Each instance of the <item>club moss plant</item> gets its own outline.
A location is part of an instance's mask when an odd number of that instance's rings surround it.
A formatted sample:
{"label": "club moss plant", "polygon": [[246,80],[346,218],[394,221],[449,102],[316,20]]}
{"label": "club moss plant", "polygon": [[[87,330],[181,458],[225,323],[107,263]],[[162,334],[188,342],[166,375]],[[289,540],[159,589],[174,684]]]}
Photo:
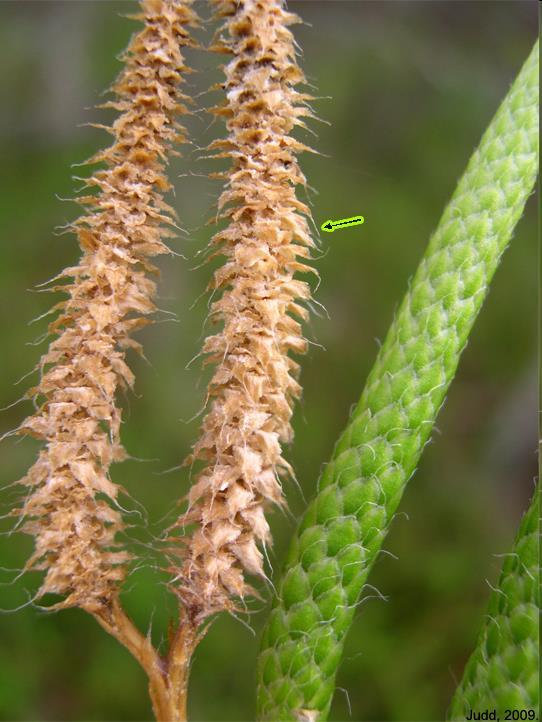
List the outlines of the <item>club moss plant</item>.
{"label": "club moss plant", "polygon": [[[25,567],[46,572],[36,598],[52,593],[62,597],[52,608],[78,607],[88,612],[137,659],[147,674],[154,715],[164,722],[186,721],[188,678],[193,652],[217,611],[236,611],[256,592],[245,577],[265,577],[262,551],[272,541],[265,513],[271,505],[285,505],[280,479],[293,471],[283,456],[283,445],[292,440],[291,411],[301,391],[298,365],[289,355],[307,350],[301,324],[311,289],[296,274],[310,271],[309,209],[296,197],[295,187],[305,182],[296,157],[306,147],[291,134],[311,114],[308,95],[295,89],[304,79],[297,63],[290,25],[298,20],[279,0],[212,0],[220,29],[213,49],[230,55],[222,85],[223,102],[212,111],[226,119],[227,137],[211,145],[216,155],[232,160],[218,206],[227,226],[212,237],[211,246],[227,260],[214,274],[210,287],[222,294],[210,311],[222,328],[205,341],[203,350],[216,367],[208,388],[208,409],[189,461],[200,463],[195,482],[187,496],[187,508],[164,536],[164,565],[170,572],[169,588],[179,600],[179,618],[171,623],[167,653],[159,653],[126,614],[118,598],[132,558],[116,538],[125,525],[118,497],[123,490],[109,479],[110,465],[126,457],[120,439],[121,410],[116,392],[134,384],[125,351],[142,348],[130,335],[153,318],[156,269],[151,259],[166,252],[176,213],[163,199],[170,187],[166,174],[167,158],[185,138],[176,116],[188,112],[180,86],[187,69],[181,49],[194,44],[188,29],[198,23],[190,0],[140,0],[142,29],[132,38],[109,105],[120,113],[110,129],[114,143],[90,160],[99,166],[85,181],[90,193],[77,199],[87,209],[71,226],[83,253],[78,264],[61,272],[54,288],[67,294],[49,328],[52,340],[39,365],[40,381],[28,394],[37,409],[16,430],[45,442],[37,461],[20,483],[28,490],[21,507],[14,511],[23,531],[35,537],[35,550]],[[263,637],[258,667],[258,717],[262,720],[325,720],[329,710],[344,640],[366,579],[433,426],[494,273],[533,186],[537,168],[538,50],[536,46],[473,156],[431,241],[349,421],[294,537]],[[514,692],[524,688],[523,702],[534,705],[532,637],[534,536],[537,518],[534,501],[489,609],[498,626],[486,624],[450,710],[455,720],[467,706],[489,698],[496,680]],[[530,643],[528,659],[521,656],[526,638]],[[518,670],[523,659],[530,666],[528,674]]]}
{"label": "club moss plant", "polygon": [[360,399],[318,483],[318,493],[310,503],[291,542],[276,598],[264,631],[258,665],[258,718],[262,720],[325,720],[331,704],[345,637],[351,624],[363,587],[409,480],[413,474],[457,368],[460,357],[496,269],[534,185],[538,163],[538,47],[537,43],[469,162],[433,236],[377,358]]}

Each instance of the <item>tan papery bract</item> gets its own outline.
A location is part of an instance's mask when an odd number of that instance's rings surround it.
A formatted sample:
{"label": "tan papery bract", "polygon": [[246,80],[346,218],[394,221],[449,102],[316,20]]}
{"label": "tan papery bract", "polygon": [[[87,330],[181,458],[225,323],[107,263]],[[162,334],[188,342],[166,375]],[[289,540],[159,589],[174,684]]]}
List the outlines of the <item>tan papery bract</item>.
{"label": "tan papery bract", "polygon": [[307,345],[299,322],[308,316],[300,302],[310,298],[309,285],[293,276],[312,269],[304,263],[313,244],[308,226],[309,208],[296,198],[295,186],[306,182],[295,157],[305,146],[290,136],[294,126],[303,124],[302,117],[310,115],[309,96],[293,89],[304,78],[296,62],[293,36],[288,28],[298,17],[285,11],[280,0],[215,0],[217,16],[226,18],[214,49],[234,55],[224,68],[226,103],[213,111],[226,119],[228,138],[211,144],[218,156],[231,158],[231,169],[222,175],[227,182],[219,201],[220,217],[228,219],[228,225],[210,241],[227,260],[216,272],[210,287],[223,293],[211,306],[211,318],[222,325],[222,330],[206,339],[202,348],[216,368],[208,390],[209,408],[189,462],[204,462],[188,495],[189,508],[177,524],[194,532],[184,542],[180,567],[175,568],[174,588],[195,617],[202,619],[221,609],[232,609],[237,599],[255,592],[244,579],[244,572],[265,577],[261,548],[271,543],[270,529],[263,512],[268,505],[284,505],[280,477],[293,473],[280,448],[292,439],[291,417],[293,403],[302,391],[297,381],[298,364],[289,357],[289,352],[304,353]]}
{"label": "tan papery bract", "polygon": [[125,349],[141,347],[129,335],[150,321],[146,317],[156,309],[152,300],[155,290],[153,257],[169,251],[162,239],[175,234],[163,226],[173,224],[174,213],[162,198],[171,187],[165,175],[166,155],[174,152],[172,146],[183,140],[183,130],[175,118],[186,110],[179,87],[185,68],[181,47],[192,44],[186,28],[196,22],[189,0],[143,0],[138,18],[145,27],[133,37],[123,58],[125,66],[112,88],[115,98],[104,105],[121,112],[109,130],[113,136],[112,146],[96,154],[89,162],[100,164],[90,178],[85,179],[90,194],[77,199],[87,210],[72,226],[83,252],[80,263],[59,275],[71,280],[54,288],[68,293],[68,298],[58,305],[61,313],[48,329],[55,336],[40,363],[40,382],[29,394],[39,409],[23,423],[18,431],[45,441],[45,447],[22,482],[30,488],[23,505],[16,513],[24,516],[23,530],[35,537],[35,550],[26,567],[47,572],[37,596],[52,592],[65,596],[55,607],[82,606],[93,612],[109,601],[124,578],[129,555],[115,539],[124,526],[116,499],[121,489],[109,478],[109,465],[126,457],[119,438],[121,412],[115,400],[117,390],[133,386],[134,378],[125,361]]}

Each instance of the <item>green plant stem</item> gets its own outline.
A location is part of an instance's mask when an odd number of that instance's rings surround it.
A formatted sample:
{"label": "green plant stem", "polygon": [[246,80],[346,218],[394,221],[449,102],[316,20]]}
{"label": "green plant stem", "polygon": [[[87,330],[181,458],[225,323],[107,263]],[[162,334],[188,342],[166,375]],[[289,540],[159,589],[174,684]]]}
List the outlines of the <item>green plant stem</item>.
{"label": "green plant stem", "polygon": [[451,704],[449,719],[462,720],[472,711],[479,712],[496,709],[498,718],[505,720],[505,710],[538,711],[539,693],[539,599],[538,530],[540,511],[540,488],[535,493],[530,506],[521,523],[512,552],[506,556],[497,588],[493,590],[475,650],[467,663],[462,680],[456,691]]}
{"label": "green plant stem", "polygon": [[535,182],[538,154],[538,49],[536,45],[477,148],[443,215],[378,356],[360,400],[320,480],[318,494],[309,505],[290,546],[278,593],[264,631],[258,666],[258,719],[263,720],[325,720],[329,711],[344,641],[366,580],[406,486],[427,441],[492,278]]}

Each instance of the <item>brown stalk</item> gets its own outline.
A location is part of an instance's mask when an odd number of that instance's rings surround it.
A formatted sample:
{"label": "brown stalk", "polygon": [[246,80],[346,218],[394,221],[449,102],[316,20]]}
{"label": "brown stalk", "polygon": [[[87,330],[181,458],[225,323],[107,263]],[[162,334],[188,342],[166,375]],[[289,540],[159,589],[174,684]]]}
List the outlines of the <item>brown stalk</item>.
{"label": "brown stalk", "polygon": [[171,636],[168,652],[164,657],[153,646],[149,635],[144,636],[137,628],[121,606],[119,599],[115,597],[110,602],[99,609],[87,609],[104,629],[125,647],[139,663],[148,677],[150,699],[157,722],[187,722],[187,700],[190,666],[193,653],[204,633],[197,631],[196,624],[181,612],[181,617],[176,630]]}

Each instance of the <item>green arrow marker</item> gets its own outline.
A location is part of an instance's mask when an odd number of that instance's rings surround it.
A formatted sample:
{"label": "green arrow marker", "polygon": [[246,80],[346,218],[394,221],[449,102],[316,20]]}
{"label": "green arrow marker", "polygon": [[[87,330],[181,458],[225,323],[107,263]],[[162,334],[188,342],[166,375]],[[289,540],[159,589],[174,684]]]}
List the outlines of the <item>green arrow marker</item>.
{"label": "green arrow marker", "polygon": [[332,232],[336,229],[355,225],[364,224],[364,217],[360,215],[349,218],[343,219],[336,221],[326,220],[321,226],[321,230],[328,232]]}

